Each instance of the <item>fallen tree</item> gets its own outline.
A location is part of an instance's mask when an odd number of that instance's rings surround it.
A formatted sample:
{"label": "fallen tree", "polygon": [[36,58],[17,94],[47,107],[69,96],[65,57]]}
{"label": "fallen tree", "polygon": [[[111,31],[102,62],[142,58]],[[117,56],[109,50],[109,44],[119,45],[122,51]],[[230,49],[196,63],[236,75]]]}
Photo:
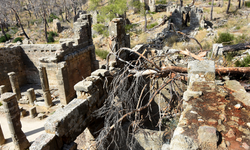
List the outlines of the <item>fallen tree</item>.
{"label": "fallen tree", "polygon": [[246,42],[248,43],[242,43],[234,45],[231,45],[223,46],[223,52],[230,52],[242,50],[249,49],[250,47],[250,42]]}

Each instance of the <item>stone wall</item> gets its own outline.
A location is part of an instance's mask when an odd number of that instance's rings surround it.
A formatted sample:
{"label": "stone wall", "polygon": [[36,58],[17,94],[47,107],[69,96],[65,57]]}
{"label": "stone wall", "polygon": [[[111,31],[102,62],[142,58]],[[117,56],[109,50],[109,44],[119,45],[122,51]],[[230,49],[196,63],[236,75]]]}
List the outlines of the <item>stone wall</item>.
{"label": "stone wall", "polygon": [[74,32],[74,37],[70,39],[60,39],[60,44],[23,44],[17,47],[8,48],[4,48],[0,49],[0,57],[3,57],[0,62],[2,65],[0,73],[0,85],[5,85],[10,88],[7,73],[12,72],[16,72],[20,81],[21,85],[26,84],[24,83],[40,84],[40,79],[38,69],[38,67],[45,67],[47,72],[48,79],[50,88],[54,88],[59,89],[59,94],[61,102],[63,101],[63,104],[67,104],[75,95],[73,86],[84,78],[88,76],[95,70],[99,68],[98,62],[95,56],[95,48],[92,41],[91,28],[91,16],[87,14],[80,14],[79,18],[76,21],[73,28]]}
{"label": "stone wall", "polygon": [[9,91],[11,90],[11,87],[8,74],[10,72],[16,72],[19,82],[19,84],[23,85],[27,83],[26,77],[25,66],[23,62],[22,53],[22,51],[20,47],[15,47],[11,48],[0,48],[0,85],[4,85],[6,86],[6,90]]}
{"label": "stone wall", "polygon": [[73,99],[70,103],[63,108],[58,109],[53,115],[48,118],[45,124],[45,129],[46,133],[37,138],[34,142],[29,149],[32,150],[45,150],[61,149],[65,144],[69,144],[73,142],[90,124],[94,119],[92,112],[101,107],[103,103],[107,96],[107,94],[103,88],[104,83],[106,77],[110,77],[110,72],[104,69],[100,69],[93,72],[90,76],[83,80],[79,82],[74,86],[77,96],[77,98]]}

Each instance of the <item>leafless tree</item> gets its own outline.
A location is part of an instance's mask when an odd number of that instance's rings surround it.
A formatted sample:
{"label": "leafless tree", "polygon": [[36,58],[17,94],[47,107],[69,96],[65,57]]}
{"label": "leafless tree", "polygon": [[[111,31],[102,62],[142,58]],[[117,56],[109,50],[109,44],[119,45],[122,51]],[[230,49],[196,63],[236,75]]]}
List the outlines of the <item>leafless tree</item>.
{"label": "leafless tree", "polygon": [[229,14],[230,4],[231,4],[231,0],[228,0],[228,4],[226,13]]}
{"label": "leafless tree", "polygon": [[211,7],[210,20],[213,20],[213,12],[214,0],[212,0]]}

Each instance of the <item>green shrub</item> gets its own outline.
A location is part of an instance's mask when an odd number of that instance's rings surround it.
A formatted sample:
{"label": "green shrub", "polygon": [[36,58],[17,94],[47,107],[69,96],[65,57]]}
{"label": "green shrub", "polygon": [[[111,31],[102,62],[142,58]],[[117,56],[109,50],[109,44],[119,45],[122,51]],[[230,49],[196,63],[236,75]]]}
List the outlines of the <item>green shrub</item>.
{"label": "green shrub", "polygon": [[167,4],[166,0],[156,0],[156,4]]}
{"label": "green shrub", "polygon": [[107,59],[106,58],[109,53],[108,51],[99,49],[96,49],[95,51],[96,55],[103,59]]}
{"label": "green shrub", "polygon": [[216,36],[215,38],[215,42],[218,43],[223,43],[223,45],[228,45],[232,44],[234,39],[234,35],[227,32],[228,33],[223,33],[219,34],[219,35],[218,39]]}
{"label": "green shrub", "polygon": [[234,29],[238,30],[242,27],[238,26],[235,26],[237,27]]}
{"label": "green shrub", "polygon": [[158,25],[157,21],[156,23],[149,24],[147,27],[147,29],[150,29]]}
{"label": "green shrub", "polygon": [[102,24],[95,24],[94,26],[93,24],[93,29],[100,34],[106,37],[110,36],[109,35],[108,31],[106,26]]}
{"label": "green shrub", "polygon": [[0,43],[2,43],[7,41],[12,37],[8,34],[6,34],[7,38],[6,40],[5,36],[1,36],[0,39]]}
{"label": "green shrub", "polygon": [[55,41],[53,37],[54,36],[49,36],[48,39],[48,43],[53,43]]}
{"label": "green shrub", "polygon": [[58,34],[56,32],[50,31],[46,33],[50,35],[49,36],[55,37],[53,36],[58,36]]}
{"label": "green shrub", "polygon": [[52,22],[54,18],[55,19],[59,19],[59,17],[58,17],[53,13],[52,12],[49,16],[48,22]]}
{"label": "green shrub", "polygon": [[246,2],[245,1],[245,6],[250,8],[250,1]]}
{"label": "green shrub", "polygon": [[240,60],[236,61],[235,66],[238,67],[249,67],[250,65],[250,55],[248,55],[244,58],[242,59],[244,60],[238,61]]}
{"label": "green shrub", "polygon": [[20,37],[18,37],[14,39],[13,42],[15,43],[19,41],[22,42],[22,38]]}

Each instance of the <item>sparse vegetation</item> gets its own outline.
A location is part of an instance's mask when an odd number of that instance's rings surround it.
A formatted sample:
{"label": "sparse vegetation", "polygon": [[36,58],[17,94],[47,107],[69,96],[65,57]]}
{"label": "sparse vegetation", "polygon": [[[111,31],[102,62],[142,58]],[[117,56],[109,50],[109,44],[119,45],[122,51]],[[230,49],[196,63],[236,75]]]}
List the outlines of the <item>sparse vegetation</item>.
{"label": "sparse vegetation", "polygon": [[103,59],[106,59],[106,55],[107,56],[109,52],[105,50],[100,49],[96,49],[95,51],[96,55]]}
{"label": "sparse vegetation", "polygon": [[20,37],[18,37],[14,39],[13,42],[14,43],[18,42],[18,41],[22,42],[22,38]]}
{"label": "sparse vegetation", "polygon": [[245,4],[246,7],[250,8],[250,1],[246,1]]}
{"label": "sparse vegetation", "polygon": [[235,62],[235,66],[238,67],[250,67],[250,55],[247,55],[247,56],[242,59],[244,60],[238,60]]}
{"label": "sparse vegetation", "polygon": [[153,28],[159,24],[156,22],[155,23],[149,24],[147,27],[147,29],[149,29]]}
{"label": "sparse vegetation", "polygon": [[108,30],[106,26],[102,24],[95,24],[94,26],[93,24],[93,29],[100,34],[106,37],[108,37],[109,33],[108,34]]}
{"label": "sparse vegetation", "polygon": [[218,43],[223,43],[223,45],[228,45],[232,44],[234,39],[234,35],[227,32],[225,33],[220,33],[218,39],[216,36],[215,38],[215,42]]}
{"label": "sparse vegetation", "polygon": [[0,39],[0,43],[2,43],[8,41],[11,37],[11,35],[10,34],[6,34],[7,38],[6,40],[5,36],[1,36]]}

